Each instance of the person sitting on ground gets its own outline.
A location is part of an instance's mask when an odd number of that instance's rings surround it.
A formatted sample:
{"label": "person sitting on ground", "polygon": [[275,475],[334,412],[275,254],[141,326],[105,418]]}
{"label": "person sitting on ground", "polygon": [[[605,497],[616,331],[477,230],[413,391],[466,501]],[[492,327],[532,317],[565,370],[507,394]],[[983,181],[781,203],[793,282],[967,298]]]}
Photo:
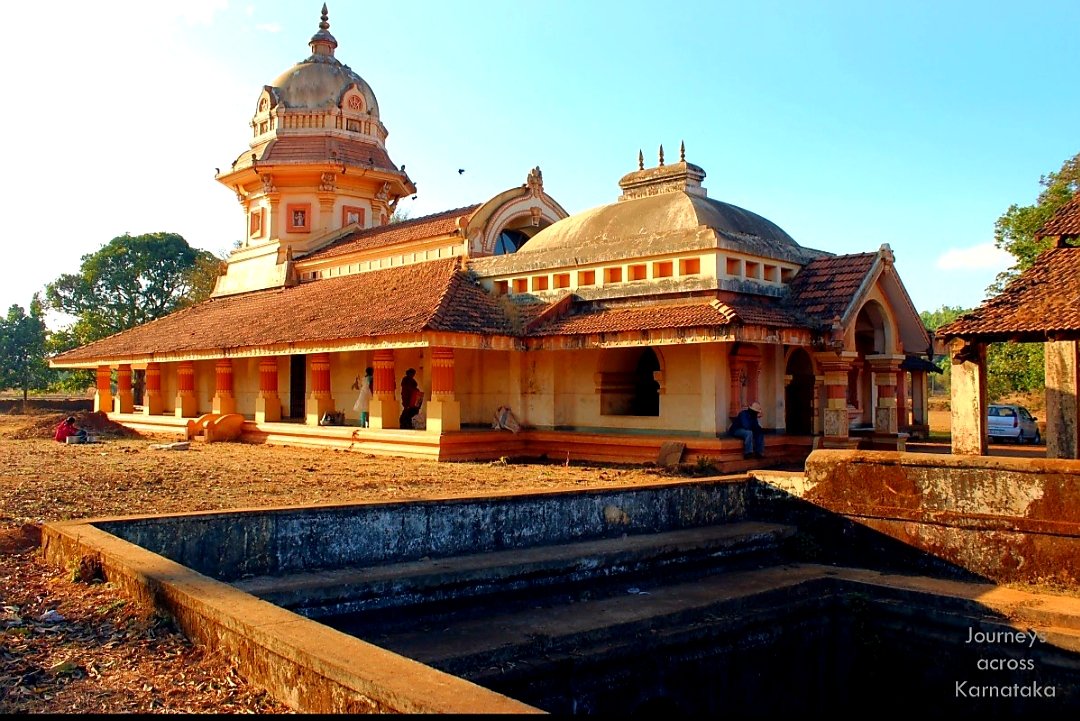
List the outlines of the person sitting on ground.
{"label": "person sitting on ground", "polygon": [[56,427],[54,438],[57,442],[67,443],[67,437],[76,437],[80,443],[86,442],[87,434],[86,429],[81,429],[76,426],[76,420],[74,416],[69,416]]}
{"label": "person sitting on ground", "polygon": [[737,415],[729,431],[729,435],[742,439],[744,446],[744,459],[754,457],[759,459],[764,457],[764,431],[761,426],[758,419],[762,412],[762,406],[755,401]]}

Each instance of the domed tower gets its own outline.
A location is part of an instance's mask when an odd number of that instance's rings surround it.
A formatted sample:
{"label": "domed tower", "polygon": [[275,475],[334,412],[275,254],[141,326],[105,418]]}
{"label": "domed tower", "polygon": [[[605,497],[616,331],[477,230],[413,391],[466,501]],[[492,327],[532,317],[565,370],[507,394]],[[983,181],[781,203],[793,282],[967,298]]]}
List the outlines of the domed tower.
{"label": "domed tower", "polygon": [[230,259],[228,273],[219,280],[216,296],[278,285],[285,280],[287,257],[302,255],[331,241],[344,228],[368,228],[386,224],[398,200],[417,191],[404,169],[393,164],[384,146],[388,133],[380,118],[378,102],[368,82],[334,56],[338,43],[331,33],[327,9],[324,3],[318,31],[310,38],[311,55],[282,73],[258,93],[248,149],[215,178],[236,193],[246,217],[243,242]]}

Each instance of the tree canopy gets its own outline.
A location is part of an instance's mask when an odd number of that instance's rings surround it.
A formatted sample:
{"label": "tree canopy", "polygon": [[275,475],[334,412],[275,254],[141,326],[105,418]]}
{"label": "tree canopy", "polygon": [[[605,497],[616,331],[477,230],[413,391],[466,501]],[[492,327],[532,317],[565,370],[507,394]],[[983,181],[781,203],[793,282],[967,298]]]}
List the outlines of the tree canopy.
{"label": "tree canopy", "polygon": [[185,305],[205,299],[213,288],[206,268],[216,269],[221,260],[209,252],[192,248],[179,234],[162,232],[133,236],[126,234],[113,239],[97,251],[83,256],[79,272],[63,275],[47,286],[46,293],[49,303],[54,309],[76,317],[76,322],[67,332],[72,348],[164,316]]}
{"label": "tree canopy", "polygon": [[30,304],[29,314],[20,306],[15,304],[10,307],[6,316],[0,320],[0,388],[14,388],[22,390],[24,403],[30,389],[42,388],[46,383],[49,373],[46,357],[46,346],[48,333],[44,320],[44,307],[36,293]]}
{"label": "tree canopy", "polygon": [[1027,206],[1011,205],[995,222],[995,246],[1008,252],[1016,258],[1016,263],[1009,269],[998,275],[994,284],[987,290],[993,294],[1000,293],[1008,282],[1032,265],[1036,257],[1050,246],[1046,240],[1036,240],[1035,234],[1042,225],[1050,219],[1057,210],[1080,190],[1080,152],[1065,161],[1059,171],[1049,173],[1041,177],[1039,182],[1043,189],[1040,193],[1035,204]]}

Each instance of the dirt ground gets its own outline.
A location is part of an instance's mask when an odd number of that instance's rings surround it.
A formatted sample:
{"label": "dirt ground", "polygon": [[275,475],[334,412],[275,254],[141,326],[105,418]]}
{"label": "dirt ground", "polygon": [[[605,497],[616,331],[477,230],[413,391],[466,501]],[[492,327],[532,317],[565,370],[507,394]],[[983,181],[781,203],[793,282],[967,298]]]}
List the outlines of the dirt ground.
{"label": "dirt ground", "polygon": [[[371,500],[397,500],[521,490],[583,488],[657,481],[674,473],[653,467],[584,466],[576,464],[440,463],[374,457],[358,453],[229,443],[193,445],[186,451],[153,450],[150,446],[168,439],[135,436],[97,414],[75,413],[80,425],[94,429],[103,442],[73,446],[52,441],[53,428],[68,414],[43,412],[33,415],[0,415],[0,713],[84,713],[175,712],[198,713],[281,713],[289,710],[257,688],[248,685],[231,659],[218,657],[187,641],[166,617],[128,603],[110,584],[74,582],[72,570],[45,565],[38,549],[41,523],[71,518]],[[704,469],[688,467],[674,472],[690,475]]]}

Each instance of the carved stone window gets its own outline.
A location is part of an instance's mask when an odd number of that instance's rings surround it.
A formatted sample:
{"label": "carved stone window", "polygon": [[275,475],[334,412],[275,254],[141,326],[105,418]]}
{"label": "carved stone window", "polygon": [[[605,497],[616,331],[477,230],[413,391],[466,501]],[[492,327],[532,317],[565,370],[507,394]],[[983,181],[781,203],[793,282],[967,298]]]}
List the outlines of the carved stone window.
{"label": "carved stone window", "polygon": [[342,225],[345,226],[357,223],[363,226],[365,219],[365,209],[361,207],[347,205],[342,207]]}
{"label": "carved stone window", "polygon": [[249,237],[256,238],[263,236],[263,218],[264,208],[258,208],[252,210],[249,215]]}

